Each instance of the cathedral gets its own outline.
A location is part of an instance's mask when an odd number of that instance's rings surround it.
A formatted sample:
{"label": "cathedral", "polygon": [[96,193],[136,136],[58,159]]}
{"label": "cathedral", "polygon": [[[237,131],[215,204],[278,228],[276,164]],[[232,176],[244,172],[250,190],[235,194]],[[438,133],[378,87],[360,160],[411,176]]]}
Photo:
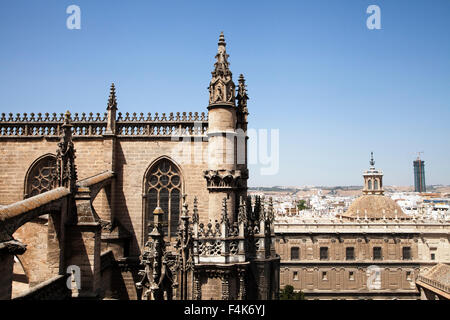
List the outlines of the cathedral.
{"label": "cathedral", "polygon": [[223,32],[219,37],[218,48],[209,86],[209,102],[205,113],[121,113],[116,96],[116,88],[112,83],[105,113],[2,114],[0,118],[0,289],[0,299],[147,299],[151,300],[220,299],[278,299],[280,257],[275,252],[274,213],[271,199],[247,197],[247,151],[248,97],[244,76],[240,74],[237,85],[232,79]]}

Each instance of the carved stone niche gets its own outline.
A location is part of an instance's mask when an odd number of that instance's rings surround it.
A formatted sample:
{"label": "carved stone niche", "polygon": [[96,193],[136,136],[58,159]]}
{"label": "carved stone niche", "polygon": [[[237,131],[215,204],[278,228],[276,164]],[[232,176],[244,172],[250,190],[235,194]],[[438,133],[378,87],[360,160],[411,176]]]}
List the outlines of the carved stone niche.
{"label": "carved stone niche", "polygon": [[204,170],[204,176],[207,182],[207,189],[235,189],[240,187],[240,181],[242,178],[240,170]]}

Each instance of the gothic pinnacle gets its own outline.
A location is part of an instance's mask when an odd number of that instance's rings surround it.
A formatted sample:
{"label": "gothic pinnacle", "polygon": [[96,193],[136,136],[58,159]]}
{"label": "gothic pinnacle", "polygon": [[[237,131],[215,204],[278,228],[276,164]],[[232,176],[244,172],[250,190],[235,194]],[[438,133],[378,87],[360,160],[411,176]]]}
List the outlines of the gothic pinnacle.
{"label": "gothic pinnacle", "polygon": [[117,102],[116,98],[115,87],[114,83],[112,83],[110,89],[110,94],[109,96],[107,109],[110,110],[112,108],[117,108]]}
{"label": "gothic pinnacle", "polygon": [[247,94],[246,86],[245,81],[243,74],[240,74],[240,76],[238,82],[238,88],[236,96],[236,98],[238,105],[240,111],[248,114],[247,105],[247,101],[249,98]]}
{"label": "gothic pinnacle", "polygon": [[229,64],[228,59],[229,56],[226,52],[226,44],[223,32],[219,35],[218,49],[217,53],[215,57],[216,61],[214,65],[214,69],[212,72],[212,78],[210,84],[208,88],[210,93],[209,105],[222,105],[222,104],[234,106],[235,104],[235,86],[232,80],[232,74],[229,68]]}

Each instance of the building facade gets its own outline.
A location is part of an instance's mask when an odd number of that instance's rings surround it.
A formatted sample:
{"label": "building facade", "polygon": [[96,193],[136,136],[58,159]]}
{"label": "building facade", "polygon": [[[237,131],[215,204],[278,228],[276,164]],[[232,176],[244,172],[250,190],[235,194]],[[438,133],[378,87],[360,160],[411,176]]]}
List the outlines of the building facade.
{"label": "building facade", "polygon": [[407,216],[393,200],[383,195],[382,172],[375,169],[373,157],[370,162],[370,169],[363,174],[364,180],[363,195],[355,200],[344,214],[331,218],[318,218],[285,217],[275,220],[276,250],[281,257],[280,268],[280,286],[292,285],[296,291],[302,291],[308,299],[419,299],[421,295],[416,286],[416,280],[420,273],[428,270],[438,262],[450,264],[450,245],[449,240],[450,222],[444,219],[434,220],[418,216]]}
{"label": "building facade", "polygon": [[[224,37],[221,33],[209,88],[208,113],[131,114],[118,112],[116,89],[112,84],[105,114],[9,114],[0,116],[0,220],[4,221],[5,241],[18,241],[26,245],[26,250],[15,256],[14,272],[30,289],[42,285],[48,278],[64,275],[69,265],[77,265],[77,255],[87,252],[81,271],[85,270],[87,291],[83,289],[79,296],[106,297],[124,299],[155,298],[194,299],[272,299],[278,296],[278,258],[274,250],[273,213],[269,199],[251,199],[247,197],[247,93],[244,76],[240,75],[237,86],[233,81]],[[40,206],[29,208],[29,204],[36,202],[36,197],[47,199],[59,185],[64,188],[56,197],[65,198],[66,221],[56,235],[49,231],[49,221],[54,217]],[[7,218],[19,204],[22,221],[10,226]],[[90,232],[73,240],[70,229],[82,226]],[[57,165],[61,156],[66,159],[59,171]],[[31,210],[41,209],[31,220]],[[56,236],[60,242],[56,249],[53,243]],[[64,248],[70,237],[72,247]],[[92,245],[86,245],[87,238],[92,239]],[[69,177],[73,183],[66,188]]]}

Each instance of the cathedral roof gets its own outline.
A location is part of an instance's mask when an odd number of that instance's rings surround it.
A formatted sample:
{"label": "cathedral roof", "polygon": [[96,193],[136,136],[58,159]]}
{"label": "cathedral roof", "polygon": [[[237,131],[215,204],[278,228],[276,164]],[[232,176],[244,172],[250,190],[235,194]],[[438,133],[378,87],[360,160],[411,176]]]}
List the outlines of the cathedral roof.
{"label": "cathedral roof", "polygon": [[364,218],[367,216],[368,219],[383,219],[383,217],[387,219],[395,219],[396,217],[399,219],[409,219],[409,216],[404,213],[399,205],[393,200],[389,197],[382,195],[363,195],[358,198],[351,204],[346,212],[342,216],[345,218]]}

